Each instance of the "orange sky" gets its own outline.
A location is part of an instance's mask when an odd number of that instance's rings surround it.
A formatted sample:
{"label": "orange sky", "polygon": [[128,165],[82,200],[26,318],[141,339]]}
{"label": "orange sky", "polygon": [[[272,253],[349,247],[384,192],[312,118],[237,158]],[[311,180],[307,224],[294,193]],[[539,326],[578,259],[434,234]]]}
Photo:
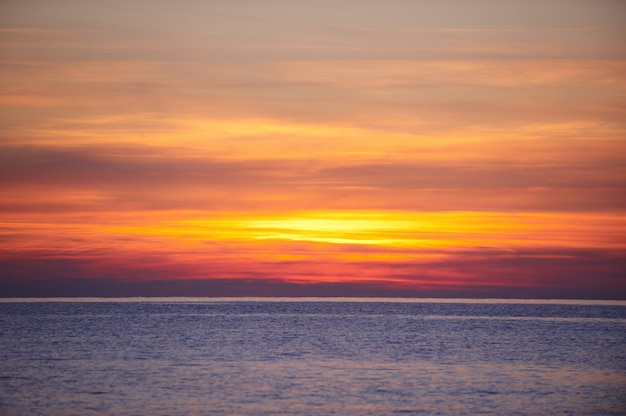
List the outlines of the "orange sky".
{"label": "orange sky", "polygon": [[626,4],[618,0],[470,1],[339,0],[151,1],[6,0],[0,7],[0,296],[410,296],[626,298],[626,46]]}

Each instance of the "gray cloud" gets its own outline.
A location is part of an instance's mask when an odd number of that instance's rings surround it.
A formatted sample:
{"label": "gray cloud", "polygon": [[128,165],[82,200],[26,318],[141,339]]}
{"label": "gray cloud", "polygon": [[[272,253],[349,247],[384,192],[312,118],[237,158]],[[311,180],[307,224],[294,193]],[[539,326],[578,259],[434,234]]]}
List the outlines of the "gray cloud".
{"label": "gray cloud", "polygon": [[[534,209],[575,211],[586,210],[623,210],[626,206],[626,171],[619,155],[607,155],[602,158],[569,164],[557,160],[552,166],[544,162],[510,165],[487,160],[398,163],[383,162],[328,166],[324,160],[240,160],[194,155],[190,151],[180,152],[161,148],[112,146],[54,147],[4,145],[0,150],[0,183],[7,189],[0,210],[29,210],[28,205],[33,204],[50,212],[67,210],[80,201],[49,200],[44,208],[36,196],[45,197],[41,192],[86,190],[98,193],[106,199],[105,205],[129,208],[156,209],[258,208],[271,205],[280,200],[291,208],[385,209],[466,210],[489,210]],[[30,202],[19,194],[28,191],[33,198]],[[93,204],[82,208],[98,209]]]}
{"label": "gray cloud", "polygon": [[2,146],[0,154],[0,180],[6,184],[40,183],[45,184],[124,187],[153,183],[160,186],[212,185],[231,186],[314,186],[334,188],[359,187],[390,189],[507,189],[514,188],[529,189],[546,188],[595,189],[626,189],[626,163],[620,155],[607,155],[604,160],[568,163],[563,161],[547,164],[543,161],[512,164],[490,160],[423,162],[378,162],[321,167],[329,162],[316,160],[258,159],[239,160],[214,157],[185,155],[170,156],[167,149],[144,147],[68,147],[62,148],[35,146]]}
{"label": "gray cloud", "polygon": [[3,147],[0,156],[0,180],[6,184],[40,184],[64,186],[88,186],[121,188],[141,186],[178,186],[183,187],[189,184],[231,186],[258,186],[274,181],[281,181],[281,177],[293,170],[293,162],[276,160],[246,161],[238,161],[206,157],[179,156],[169,157],[166,150],[158,150],[147,148],[141,151],[136,148],[117,148],[110,146],[103,148],[60,148],[27,146],[21,147]]}

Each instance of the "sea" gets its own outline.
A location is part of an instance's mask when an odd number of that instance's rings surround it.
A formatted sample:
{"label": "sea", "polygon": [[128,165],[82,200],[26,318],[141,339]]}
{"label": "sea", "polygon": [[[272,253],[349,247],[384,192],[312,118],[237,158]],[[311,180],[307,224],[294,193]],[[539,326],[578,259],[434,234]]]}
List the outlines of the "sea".
{"label": "sea", "polygon": [[73,299],[0,299],[0,415],[222,415],[626,415],[626,301],[600,301],[444,299],[302,298],[173,298]]}

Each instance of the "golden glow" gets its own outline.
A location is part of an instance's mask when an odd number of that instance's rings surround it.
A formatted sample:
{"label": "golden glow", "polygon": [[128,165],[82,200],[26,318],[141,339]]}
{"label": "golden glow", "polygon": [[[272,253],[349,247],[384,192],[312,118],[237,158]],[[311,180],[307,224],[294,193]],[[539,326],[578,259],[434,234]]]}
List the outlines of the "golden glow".
{"label": "golden glow", "polygon": [[77,8],[58,8],[53,3],[6,0],[2,5],[0,87],[0,269],[15,281],[44,272],[114,278],[268,280],[307,282],[379,282],[380,287],[400,284],[421,288],[539,287],[548,279],[553,287],[593,287],[603,278],[611,294],[624,270],[623,254],[626,249],[626,127],[624,123],[626,88],[623,7],[616,2],[575,2],[556,0],[560,7],[546,8],[539,19],[526,2],[508,2],[507,7],[485,10],[476,2],[457,2],[454,14],[441,1],[374,1],[366,7],[356,0],[310,8],[278,2],[189,1],[155,8],[140,0],[116,8],[98,0]]}
{"label": "golden glow", "polygon": [[[122,240],[126,246],[152,250],[172,250],[176,252],[206,250],[208,243],[226,243],[234,247],[263,246],[267,240],[295,243],[324,243],[332,245],[365,245],[388,249],[438,249],[455,250],[484,247],[512,249],[521,248],[547,248],[556,246],[573,248],[610,247],[614,249],[626,249],[626,238],[615,239],[614,233],[626,234],[626,217],[612,214],[519,213],[511,214],[480,212],[428,212],[414,213],[387,211],[335,211],[294,212],[279,216],[256,216],[243,212],[205,218],[202,212],[182,211],[177,213],[103,214],[87,219],[66,217],[56,222],[41,222],[36,217],[24,222],[5,222],[2,226],[11,235],[31,235],[26,246],[14,241],[5,250],[44,247],[54,241],[69,248],[79,239],[95,247],[117,246]],[[63,234],[57,233],[62,222]],[[269,256],[262,250],[262,257]],[[388,253],[397,258],[399,254]]]}

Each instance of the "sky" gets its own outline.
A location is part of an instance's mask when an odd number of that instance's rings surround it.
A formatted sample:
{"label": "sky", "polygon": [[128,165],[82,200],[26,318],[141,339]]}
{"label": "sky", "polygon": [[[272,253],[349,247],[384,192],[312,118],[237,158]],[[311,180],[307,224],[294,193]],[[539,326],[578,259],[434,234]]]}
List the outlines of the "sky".
{"label": "sky", "polygon": [[0,13],[0,296],[348,296],[626,299],[626,3],[617,0],[181,0],[1,0]]}

